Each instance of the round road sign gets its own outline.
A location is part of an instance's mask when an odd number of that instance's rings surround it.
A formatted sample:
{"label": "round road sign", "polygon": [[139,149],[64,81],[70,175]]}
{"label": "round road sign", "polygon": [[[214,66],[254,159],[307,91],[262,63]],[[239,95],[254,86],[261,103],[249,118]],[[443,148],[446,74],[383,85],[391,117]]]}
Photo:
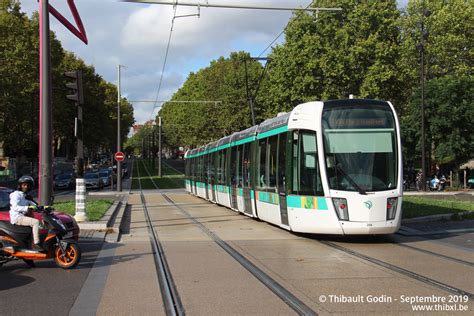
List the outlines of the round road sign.
{"label": "round road sign", "polygon": [[116,161],[123,161],[125,157],[124,153],[120,152],[116,152],[118,153],[115,153],[114,157]]}

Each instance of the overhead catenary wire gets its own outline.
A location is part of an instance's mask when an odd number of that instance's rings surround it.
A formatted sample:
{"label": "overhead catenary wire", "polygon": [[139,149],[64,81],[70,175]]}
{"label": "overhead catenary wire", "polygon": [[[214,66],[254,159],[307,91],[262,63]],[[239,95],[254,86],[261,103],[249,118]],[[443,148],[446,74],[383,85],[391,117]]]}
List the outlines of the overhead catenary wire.
{"label": "overhead catenary wire", "polygon": [[[259,57],[261,57],[267,50],[273,46],[273,45],[281,36],[287,29],[291,21],[285,26],[285,27],[277,36],[258,56]],[[312,0],[305,8],[305,9],[309,9],[309,8],[313,3],[314,1]]]}
{"label": "overhead catenary wire", "polygon": [[176,4],[173,8],[173,17],[171,23],[167,46],[166,50],[163,64],[159,83],[157,92],[153,109],[150,115],[150,120],[153,115],[154,111],[155,107],[156,109],[156,104],[158,101],[162,85],[164,73],[165,72],[167,60],[171,42],[172,35],[173,31],[174,23],[176,16],[177,7]]}

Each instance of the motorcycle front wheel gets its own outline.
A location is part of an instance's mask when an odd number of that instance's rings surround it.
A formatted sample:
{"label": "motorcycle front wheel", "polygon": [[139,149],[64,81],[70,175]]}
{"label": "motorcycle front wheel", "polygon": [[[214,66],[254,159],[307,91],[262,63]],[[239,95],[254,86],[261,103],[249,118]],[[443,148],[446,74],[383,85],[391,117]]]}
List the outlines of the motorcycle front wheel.
{"label": "motorcycle front wheel", "polygon": [[76,242],[72,241],[68,241],[67,245],[65,248],[65,252],[64,256],[59,246],[56,247],[54,251],[54,259],[57,266],[66,269],[70,269],[75,267],[79,262],[81,258],[81,250],[79,246]]}

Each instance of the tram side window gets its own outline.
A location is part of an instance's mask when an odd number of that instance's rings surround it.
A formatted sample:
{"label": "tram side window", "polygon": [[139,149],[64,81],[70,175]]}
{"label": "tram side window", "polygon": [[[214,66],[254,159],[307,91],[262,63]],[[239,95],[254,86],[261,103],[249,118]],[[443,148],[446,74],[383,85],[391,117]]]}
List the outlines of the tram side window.
{"label": "tram side window", "polygon": [[223,167],[222,158],[222,153],[223,152],[219,151],[217,153],[217,184],[221,185],[222,183],[222,165]]}
{"label": "tram side window", "polygon": [[246,187],[250,187],[251,176],[250,172],[251,172],[250,166],[251,162],[251,145],[250,143],[246,143],[243,148],[243,164],[242,169],[243,181],[243,185]]}
{"label": "tram side window", "polygon": [[243,154],[242,156],[243,150],[243,145],[239,145],[236,149],[237,150],[236,159],[236,169],[237,167],[236,176],[236,180],[237,186],[241,188],[242,187],[243,179],[242,168]]}
{"label": "tram side window", "polygon": [[275,136],[271,136],[268,140],[268,145],[267,149],[268,153],[268,163],[267,165],[268,169],[266,172],[268,175],[268,188],[271,189],[276,189],[277,167],[277,153],[278,135],[273,135]]}
{"label": "tram side window", "polygon": [[201,182],[201,157],[199,156],[196,158],[197,162],[196,179],[197,182]]}
{"label": "tram side window", "polygon": [[258,145],[257,156],[259,163],[257,166],[257,177],[256,177],[258,185],[257,185],[259,189],[265,189],[267,188],[268,180],[266,165],[267,145],[267,139],[260,139]]}
{"label": "tram side window", "polygon": [[300,131],[294,133],[293,140],[294,140],[293,145],[293,193],[300,195],[307,195],[320,196],[324,195],[320,178],[318,156],[316,138],[316,133],[312,131]]}
{"label": "tram side window", "polygon": [[200,156],[199,159],[199,182],[203,182],[203,156]]}
{"label": "tram side window", "polygon": [[221,185],[225,185],[226,183],[226,179],[225,175],[226,171],[226,157],[225,152],[226,151],[222,150],[220,152],[221,162],[220,167],[221,173],[220,171],[221,176],[220,183]]}
{"label": "tram side window", "polygon": [[208,170],[207,155],[203,155],[203,182],[206,183],[208,182]]}
{"label": "tram side window", "polygon": [[185,174],[186,178],[189,178],[189,160],[188,158],[185,162]]}
{"label": "tram side window", "polygon": [[214,178],[214,184],[218,184],[218,167],[219,157],[217,152],[214,152],[213,155],[213,171],[214,175],[213,180]]}

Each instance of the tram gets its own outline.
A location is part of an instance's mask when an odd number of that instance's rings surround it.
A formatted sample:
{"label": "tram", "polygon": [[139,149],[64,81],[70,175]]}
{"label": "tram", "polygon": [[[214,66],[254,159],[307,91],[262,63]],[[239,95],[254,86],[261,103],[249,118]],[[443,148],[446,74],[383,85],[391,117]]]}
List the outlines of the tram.
{"label": "tram", "polygon": [[258,125],[222,138],[206,145],[186,152],[186,190],[192,194],[252,217],[258,218],[291,231],[318,234],[351,235],[360,234],[391,234],[399,229],[401,221],[402,187],[402,153],[398,118],[392,104],[386,101],[358,99],[309,102],[298,105],[292,111],[267,120]]}

